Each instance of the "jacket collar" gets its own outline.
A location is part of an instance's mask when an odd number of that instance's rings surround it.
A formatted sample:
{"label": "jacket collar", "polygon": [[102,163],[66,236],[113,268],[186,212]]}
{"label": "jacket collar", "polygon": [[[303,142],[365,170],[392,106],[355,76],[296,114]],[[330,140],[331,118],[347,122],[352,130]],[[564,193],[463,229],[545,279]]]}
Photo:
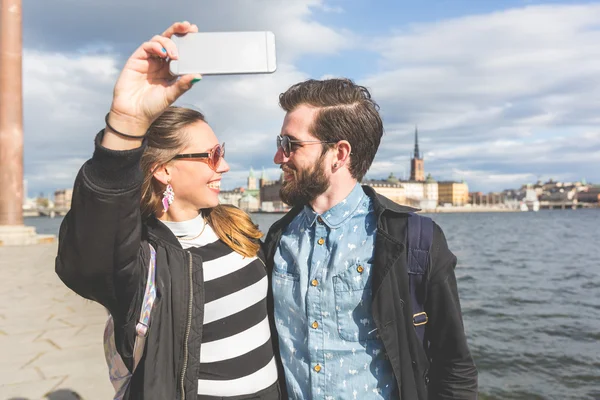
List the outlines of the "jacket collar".
{"label": "jacket collar", "polygon": [[405,214],[420,211],[420,209],[403,205],[398,204],[383,196],[375,192],[373,188],[369,186],[363,185],[362,187],[364,192],[372,199],[374,208],[378,218],[386,211],[398,214]]}
{"label": "jacket collar", "polygon": [[161,241],[182,249],[182,247],[180,243],[170,229],[153,215],[152,215],[146,219],[145,224],[147,230],[148,236]]}

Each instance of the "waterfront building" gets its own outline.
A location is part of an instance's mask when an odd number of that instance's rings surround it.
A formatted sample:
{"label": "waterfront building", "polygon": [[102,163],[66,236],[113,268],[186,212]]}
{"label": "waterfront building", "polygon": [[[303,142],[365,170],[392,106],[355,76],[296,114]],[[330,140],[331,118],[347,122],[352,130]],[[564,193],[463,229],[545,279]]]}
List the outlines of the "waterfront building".
{"label": "waterfront building", "polygon": [[577,193],[577,198],[580,203],[594,203],[598,206],[600,206],[600,185],[586,185],[586,189]]}
{"label": "waterfront building", "polygon": [[239,208],[245,211],[246,212],[254,212],[259,211],[260,207],[260,203],[258,199],[254,196],[247,192],[241,196],[241,197],[239,201]]}
{"label": "waterfront building", "polygon": [[247,185],[246,192],[252,196],[253,196],[259,199],[260,197],[260,192],[259,181],[255,176],[255,174],[253,168],[251,167],[247,181]]}
{"label": "waterfront building", "polygon": [[59,189],[54,192],[54,207],[58,209],[67,210],[71,208],[72,197],[73,193],[73,189]]}
{"label": "waterfront building", "polygon": [[260,190],[261,209],[268,212],[279,211],[284,211],[289,209],[289,206],[281,201],[279,193],[283,179],[283,173],[282,173],[279,180],[273,181],[269,181],[265,176],[265,179],[261,181]]}
{"label": "waterfront building", "polygon": [[405,187],[399,183],[401,182],[391,173],[388,179],[374,180],[364,180],[360,183],[371,187],[378,193],[399,204],[406,204],[406,194]]}
{"label": "waterfront building", "polygon": [[469,194],[468,185],[464,181],[460,182],[454,181],[439,181],[438,184],[438,200],[440,205],[450,204],[453,206],[463,206],[469,203]]}
{"label": "waterfront building", "polygon": [[232,205],[239,208],[240,206],[240,201],[245,191],[245,188],[236,188],[232,190],[221,190],[219,194],[219,200],[220,204],[227,204]]}

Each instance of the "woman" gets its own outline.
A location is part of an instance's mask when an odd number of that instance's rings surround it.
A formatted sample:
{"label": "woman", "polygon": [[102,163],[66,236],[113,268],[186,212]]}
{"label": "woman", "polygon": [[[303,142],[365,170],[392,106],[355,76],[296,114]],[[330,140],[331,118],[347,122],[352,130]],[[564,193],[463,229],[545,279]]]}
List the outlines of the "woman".
{"label": "woman", "polygon": [[164,33],[143,44],[128,60],[115,86],[112,106],[106,118],[106,127],[96,136],[94,156],[81,169],[75,181],[72,208],[61,225],[56,270],[61,279],[74,291],[105,306],[114,320],[115,347],[128,368],[132,369],[136,325],[144,297],[151,246],[156,250],[156,297],[143,356],[132,377],[124,399],[279,399],[278,363],[270,336],[272,320],[267,318],[267,276],[259,241],[261,234],[246,214],[233,207],[219,206],[218,196],[221,178],[230,168],[224,158],[224,149],[200,112],[169,106],[190,88],[200,76],[188,75],[172,82],[165,58],[177,59],[176,49],[170,36],[197,31],[197,26],[184,22],[174,24]]}

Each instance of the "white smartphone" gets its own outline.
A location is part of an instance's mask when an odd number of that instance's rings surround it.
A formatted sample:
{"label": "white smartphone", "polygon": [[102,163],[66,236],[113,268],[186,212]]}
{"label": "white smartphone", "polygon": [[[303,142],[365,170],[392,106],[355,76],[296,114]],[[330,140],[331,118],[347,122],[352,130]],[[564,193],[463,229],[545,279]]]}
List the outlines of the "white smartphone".
{"label": "white smartphone", "polygon": [[245,74],[273,73],[276,69],[275,35],[271,32],[263,31],[259,32],[211,32],[189,33],[183,36],[174,36],[170,38],[176,43],[179,59],[170,61],[169,67],[171,74],[175,76],[193,73],[199,73],[205,75]]}

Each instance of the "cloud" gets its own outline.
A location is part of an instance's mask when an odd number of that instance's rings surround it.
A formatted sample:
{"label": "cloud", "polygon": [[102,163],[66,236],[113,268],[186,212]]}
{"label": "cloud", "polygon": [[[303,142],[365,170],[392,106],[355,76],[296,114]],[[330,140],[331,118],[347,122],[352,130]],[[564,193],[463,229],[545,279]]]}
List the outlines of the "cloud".
{"label": "cloud", "polygon": [[278,95],[292,84],[308,77],[295,66],[299,58],[314,55],[321,57],[352,47],[352,35],[342,30],[335,30],[316,21],[313,13],[330,11],[322,0],[300,0],[289,2],[262,0],[231,0],[226,2],[198,1],[192,3],[174,0],[166,7],[163,1],[130,1],[126,3],[109,0],[104,2],[56,0],[51,7],[41,7],[33,3],[24,3],[24,86],[25,172],[31,193],[50,192],[59,187],[70,187],[81,163],[92,154],[94,134],[103,127],[103,119],[110,106],[113,85],[125,60],[139,44],[165,29],[174,21],[186,19],[198,24],[203,31],[248,30],[272,30],[276,35],[278,50],[278,71],[273,75],[207,77],[178,101],[179,105],[190,106],[202,110],[221,141],[227,142],[227,156],[233,171],[225,177],[223,186],[231,188],[243,184],[250,166],[273,168],[273,156],[275,152],[275,135],[279,133],[283,115],[278,106]]}
{"label": "cloud", "polygon": [[[533,6],[436,22],[411,25],[392,31],[392,35],[373,40],[369,45],[380,54],[377,70],[361,81],[369,87],[382,107],[387,132],[378,159],[393,159],[398,150],[408,154],[412,145],[412,133],[415,123],[419,125],[422,141],[421,148],[436,153],[428,167],[441,172],[440,178],[449,178],[453,175],[443,163],[456,162],[463,169],[476,169],[491,159],[498,159],[498,168],[511,164],[516,173],[507,175],[507,185],[512,178],[515,185],[523,175],[573,172],[572,176],[583,171],[574,161],[584,159],[591,163],[600,161],[597,153],[584,146],[565,146],[586,133],[596,135],[598,131],[600,99],[597,95],[600,89],[600,49],[597,45],[600,41],[600,4],[572,6]],[[494,182],[498,169],[478,170],[480,177],[488,171],[489,179],[478,179],[478,187],[488,189],[497,188]],[[592,172],[593,178],[600,181],[599,172]]]}
{"label": "cloud", "polygon": [[[360,33],[331,27],[318,18],[329,13],[345,11],[320,0],[271,1],[263,0],[196,1],[192,3],[175,0],[167,4],[158,0],[118,2],[56,0],[51,7],[41,7],[34,2],[24,3],[24,41],[25,172],[32,193],[70,186],[81,162],[92,154],[94,135],[102,126],[118,71],[134,48],[175,21],[187,19],[197,23],[202,30],[272,30],[277,36],[279,70],[273,75],[216,77],[207,77],[177,103],[201,109],[220,139],[227,142],[227,157],[233,170],[223,179],[226,189],[244,184],[250,165],[259,172],[264,166],[272,179],[279,175],[271,160],[275,151],[274,136],[279,132],[283,115],[277,104],[278,95],[294,83],[312,76],[323,77],[343,74],[361,54],[368,58],[369,72],[363,76],[351,76],[359,83],[368,86],[381,107],[386,133],[368,177],[409,174],[409,155],[412,151],[414,126],[419,125],[421,151],[425,151],[425,168],[438,180],[467,178],[472,190],[497,190],[522,184],[528,176],[600,181],[599,163],[600,87],[600,31],[599,27],[600,5],[534,6],[397,27],[381,37],[367,38]],[[302,68],[310,63],[310,72]]]}
{"label": "cloud", "polygon": [[284,1],[262,0],[231,0],[225,1],[197,0],[193,2],[181,0],[173,0],[166,3],[161,0],[131,0],[124,2],[119,0],[91,1],[54,0],[51,7],[41,7],[35,2],[25,2],[23,6],[25,47],[44,51],[79,52],[96,52],[115,48],[125,58],[141,43],[160,33],[175,21],[187,20],[197,24],[202,32],[219,31],[270,30],[276,34],[278,47],[278,58],[285,62],[290,62],[305,54],[330,54],[351,47],[351,32],[335,30],[315,21],[312,13],[328,7],[323,0],[304,0]]}
{"label": "cloud", "polygon": [[72,186],[75,175],[85,159],[89,158],[93,150],[93,137],[102,127],[103,117],[110,105],[112,89],[119,70],[112,56],[78,56],[25,50],[23,57],[24,133],[24,145],[25,177],[29,183],[30,194],[59,188]]}

